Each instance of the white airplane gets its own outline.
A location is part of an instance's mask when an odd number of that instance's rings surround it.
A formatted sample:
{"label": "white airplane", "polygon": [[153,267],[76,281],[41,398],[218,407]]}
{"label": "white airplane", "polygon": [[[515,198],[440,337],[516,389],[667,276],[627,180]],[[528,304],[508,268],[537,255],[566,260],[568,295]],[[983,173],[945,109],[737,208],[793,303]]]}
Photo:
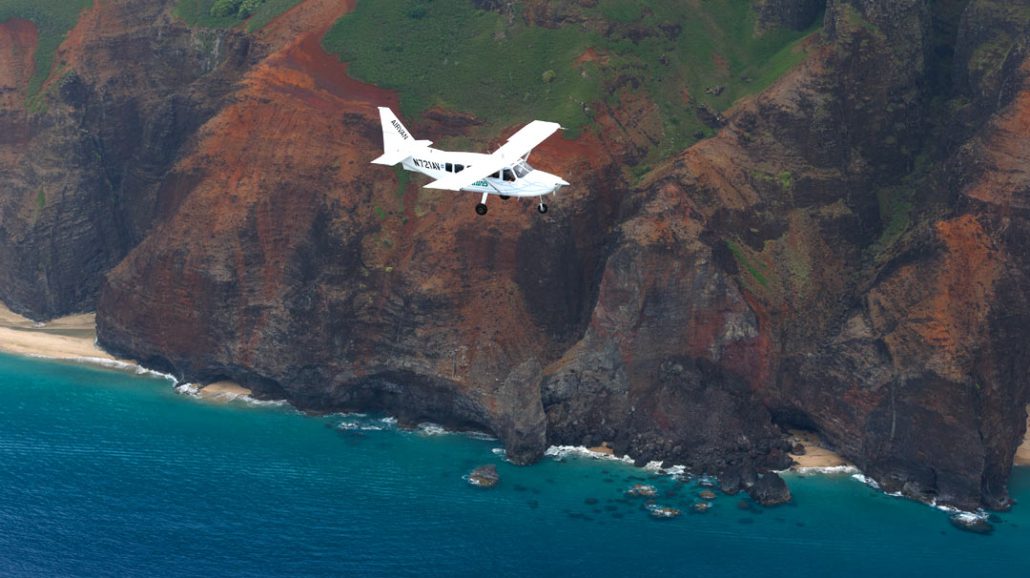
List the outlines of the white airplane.
{"label": "white airplane", "polygon": [[533,169],[527,162],[530,151],[560,129],[560,124],[535,120],[515,133],[505,144],[492,154],[441,151],[430,147],[431,141],[414,139],[389,108],[379,106],[384,140],[384,154],[371,163],[392,166],[400,162],[405,170],[425,174],[435,179],[424,188],[482,193],[481,202],[475,206],[476,214],[483,215],[487,213],[486,203],[489,195],[497,195],[506,200],[511,197],[539,197],[538,211],[545,214],[549,207],[542,201],[546,194],[555,194],[561,187],[570,185],[564,179],[543,171]]}

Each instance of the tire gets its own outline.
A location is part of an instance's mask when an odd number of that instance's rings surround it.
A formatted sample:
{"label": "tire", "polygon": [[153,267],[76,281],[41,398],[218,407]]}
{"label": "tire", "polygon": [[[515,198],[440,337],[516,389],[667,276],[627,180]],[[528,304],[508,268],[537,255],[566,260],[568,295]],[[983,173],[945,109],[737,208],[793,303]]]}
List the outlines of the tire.
{"label": "tire", "polygon": [[499,195],[500,199],[503,200],[507,201],[508,200],[511,198],[509,195]]}
{"label": "tire", "polygon": [[547,205],[543,203],[540,203],[537,208],[539,213],[543,214],[547,213],[548,209]]}
{"label": "tire", "polygon": [[481,203],[476,205],[475,210],[478,215],[483,216],[481,215],[486,215],[488,211],[487,206]]}

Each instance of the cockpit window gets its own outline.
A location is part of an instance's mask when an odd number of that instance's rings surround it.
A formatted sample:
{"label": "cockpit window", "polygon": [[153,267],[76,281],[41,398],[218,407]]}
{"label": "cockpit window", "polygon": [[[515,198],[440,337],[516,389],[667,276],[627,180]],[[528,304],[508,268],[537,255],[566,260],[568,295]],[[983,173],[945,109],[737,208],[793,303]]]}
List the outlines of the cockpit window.
{"label": "cockpit window", "polygon": [[523,178],[534,169],[524,161],[517,164],[513,167],[514,172],[519,178]]}
{"label": "cockpit window", "polygon": [[513,182],[516,180],[515,175],[511,169],[503,169],[503,181]]}

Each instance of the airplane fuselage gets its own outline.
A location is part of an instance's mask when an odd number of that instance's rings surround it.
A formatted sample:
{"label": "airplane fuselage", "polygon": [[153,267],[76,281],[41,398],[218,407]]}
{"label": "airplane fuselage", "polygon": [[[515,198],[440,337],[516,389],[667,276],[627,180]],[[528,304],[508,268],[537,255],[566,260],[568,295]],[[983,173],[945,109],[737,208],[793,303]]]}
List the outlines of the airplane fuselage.
{"label": "airplane fuselage", "polygon": [[[559,177],[546,172],[534,169],[522,159],[510,166],[460,189],[469,192],[516,197],[538,197],[552,193],[568,183]],[[445,151],[428,147],[412,150],[412,155],[402,161],[402,167],[406,170],[423,174],[437,180],[451,176],[477,164],[485,164],[491,159],[491,155],[478,153]]]}

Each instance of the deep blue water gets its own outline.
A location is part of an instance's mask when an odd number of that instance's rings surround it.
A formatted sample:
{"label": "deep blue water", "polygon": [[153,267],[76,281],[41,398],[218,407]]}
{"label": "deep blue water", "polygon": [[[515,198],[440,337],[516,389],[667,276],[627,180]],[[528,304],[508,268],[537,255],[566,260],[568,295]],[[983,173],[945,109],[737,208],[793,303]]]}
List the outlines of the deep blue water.
{"label": "deep blue water", "polygon": [[[683,508],[695,499],[697,485],[658,477],[619,463],[582,458],[548,459],[532,467],[509,466],[495,453],[498,442],[464,436],[400,431],[374,416],[303,416],[287,408],[208,404],[177,394],[166,380],[0,355],[0,576],[621,576],[652,574],[734,576],[1016,576],[1030,571],[1030,470],[1016,471],[1012,492],[1026,504],[1000,516],[993,536],[972,535],[952,528],[943,512],[878,493],[847,476],[789,477],[795,503],[780,508],[741,510],[739,497],[719,496],[710,512],[656,522],[622,493],[635,482],[646,481],[678,494],[662,501]],[[468,486],[462,478],[473,466],[496,463],[503,482],[489,491]]]}

